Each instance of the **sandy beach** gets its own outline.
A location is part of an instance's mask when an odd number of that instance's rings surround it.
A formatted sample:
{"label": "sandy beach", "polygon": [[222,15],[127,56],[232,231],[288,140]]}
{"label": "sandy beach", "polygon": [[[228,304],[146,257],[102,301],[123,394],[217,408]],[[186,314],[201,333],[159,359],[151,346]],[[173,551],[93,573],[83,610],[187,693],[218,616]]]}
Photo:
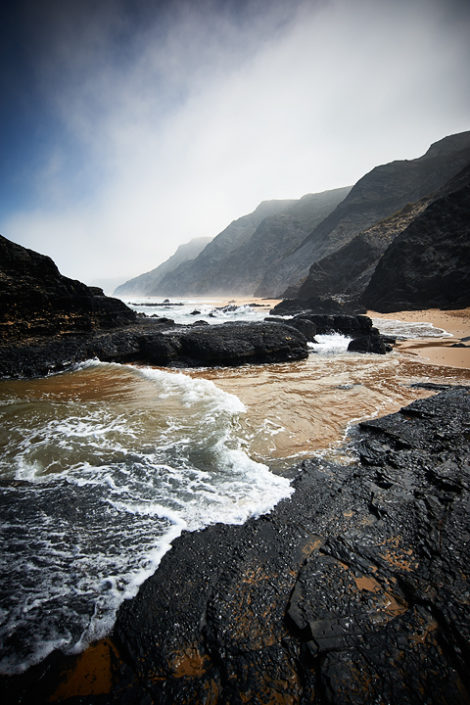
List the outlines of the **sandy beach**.
{"label": "sandy beach", "polygon": [[386,314],[370,311],[366,314],[373,318],[382,318],[392,320],[399,320],[411,322],[430,322],[435,327],[440,328],[452,335],[439,338],[423,338],[418,341],[413,340],[399,341],[396,348],[405,355],[438,365],[470,369],[470,340],[466,340],[470,337],[470,307],[464,309],[452,310],[429,309],[413,311],[401,311]]}

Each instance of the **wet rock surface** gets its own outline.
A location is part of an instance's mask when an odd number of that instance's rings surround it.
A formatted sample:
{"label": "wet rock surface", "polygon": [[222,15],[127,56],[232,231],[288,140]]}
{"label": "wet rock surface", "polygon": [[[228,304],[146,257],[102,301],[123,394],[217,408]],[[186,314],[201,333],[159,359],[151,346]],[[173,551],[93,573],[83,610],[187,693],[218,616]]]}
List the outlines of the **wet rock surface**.
{"label": "wet rock surface", "polygon": [[190,367],[290,361],[308,357],[307,340],[301,332],[282,323],[230,323],[214,326],[198,321],[191,325],[176,326],[171,319],[154,317],[139,317],[120,300],[105,296],[101,289],[64,277],[50,258],[20,246],[0,236],[0,377],[29,377],[58,371],[73,363],[93,358],[104,361],[133,362],[163,366]]}
{"label": "wet rock surface", "polygon": [[350,464],[338,465],[321,458],[309,460],[291,471],[296,492],[267,515],[240,526],[215,525],[201,532],[183,534],[164,557],[156,574],[147,580],[136,597],[122,605],[112,636],[94,647],[106,651],[107,680],[97,687],[96,666],[83,669],[93,650],[69,659],[56,654],[18,678],[3,678],[2,685],[7,702],[132,703],[271,703],[336,705],[374,703],[401,705],[470,703],[469,517],[470,503],[470,396],[468,388],[450,388],[429,399],[418,401],[395,414],[363,423],[353,432]]}
{"label": "wet rock surface", "polygon": [[134,325],[117,328],[111,331],[96,331],[80,335],[43,336],[8,343],[0,348],[0,377],[26,377],[46,374],[64,369],[72,363],[94,358],[109,362],[131,362],[161,366],[181,367],[220,366],[299,360],[308,356],[307,341],[302,333],[287,325],[276,323],[227,323],[209,326],[204,321],[198,325],[176,326],[167,319],[150,318],[138,320]]}
{"label": "wet rock surface", "polygon": [[[388,336],[384,336],[372,325],[372,321],[368,316],[336,313],[335,314],[315,313],[311,310],[303,308],[302,302],[295,300],[284,300],[275,306],[271,313],[291,314],[296,313],[289,319],[285,319],[285,323],[295,328],[303,333],[309,341],[314,341],[314,335],[339,333],[352,339],[348,347],[349,352],[384,354],[391,351],[395,340]],[[282,318],[274,316],[265,320],[283,322]]]}

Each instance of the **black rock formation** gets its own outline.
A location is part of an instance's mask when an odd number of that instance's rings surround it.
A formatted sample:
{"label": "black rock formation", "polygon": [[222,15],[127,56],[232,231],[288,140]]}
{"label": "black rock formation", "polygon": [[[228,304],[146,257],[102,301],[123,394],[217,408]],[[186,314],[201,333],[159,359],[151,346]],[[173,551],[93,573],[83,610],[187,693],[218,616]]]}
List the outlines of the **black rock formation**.
{"label": "black rock formation", "polygon": [[101,289],[88,287],[81,282],[62,276],[51,258],[20,246],[0,235],[0,342],[38,336],[65,335],[102,329],[108,329],[132,323],[136,318],[136,314],[119,300],[106,297]]}
{"label": "black rock formation", "polygon": [[[69,657],[53,654],[43,663],[18,677],[1,678],[4,703],[68,702],[107,705],[118,703],[177,705],[196,703],[220,705],[246,702],[333,705],[384,703],[391,705],[462,705],[470,703],[470,612],[468,608],[470,571],[468,556],[470,497],[470,395],[467,388],[455,388],[416,402],[397,413],[359,425],[351,450],[357,458],[350,464],[337,465],[321,458],[306,461],[292,471],[295,493],[267,515],[240,526],[215,525],[201,532],[182,534],[134,599],[123,603],[112,635],[80,656]],[[108,678],[98,680],[104,668]]]}
{"label": "black rock formation", "polygon": [[291,287],[298,289],[307,275],[312,264],[321,260],[347,244],[362,231],[399,212],[408,204],[414,204],[424,198],[428,198],[455,176],[470,163],[470,131],[449,136],[433,144],[423,157],[411,160],[395,161],[375,168],[356,183],[349,194],[325,220],[319,224],[298,248],[283,261],[280,270],[276,273],[285,283],[285,296],[294,296]]}
{"label": "black rock formation", "polygon": [[248,363],[275,362],[302,359],[308,355],[306,338],[301,332],[284,324],[274,323],[227,323],[213,327],[200,322],[189,326],[176,326],[170,319],[139,317],[120,300],[104,296],[103,292],[62,276],[51,259],[15,244],[0,236],[0,377],[16,377],[42,375],[62,369],[72,363],[95,357],[104,361],[133,362],[173,366],[237,365]]}
{"label": "black rock formation", "polygon": [[329,313],[345,311],[357,313],[366,309],[361,301],[361,297],[369,282],[379,261],[389,245],[426,207],[432,199],[423,199],[416,204],[408,204],[399,212],[365,230],[335,252],[315,263],[311,266],[307,277],[298,290],[294,289],[285,293],[308,303],[309,308],[318,312]]}
{"label": "black rock formation", "polygon": [[135,324],[104,331],[98,331],[64,336],[50,334],[6,343],[0,347],[0,377],[31,377],[60,371],[74,363],[95,358],[107,362],[137,363],[173,367],[229,366],[298,360],[308,357],[307,340],[301,332],[286,324],[274,323],[241,322],[209,325],[205,322],[176,326],[168,319],[151,318],[139,319]]}
{"label": "black rock formation", "polygon": [[[348,352],[384,354],[391,351],[395,340],[387,336],[382,336],[372,324],[372,320],[368,317],[363,315],[337,314],[319,314],[305,309],[288,319],[269,317],[266,321],[282,321],[302,332],[309,341],[314,341],[314,335],[339,333],[352,339],[348,346]],[[293,314],[300,309],[302,302],[289,300],[284,300],[275,306],[271,313]]]}
{"label": "black rock formation", "polygon": [[466,167],[448,186],[445,194],[431,203],[390,245],[379,262],[362,297],[363,304],[371,309],[383,312],[437,307],[442,308],[461,308],[470,305],[470,167]]}

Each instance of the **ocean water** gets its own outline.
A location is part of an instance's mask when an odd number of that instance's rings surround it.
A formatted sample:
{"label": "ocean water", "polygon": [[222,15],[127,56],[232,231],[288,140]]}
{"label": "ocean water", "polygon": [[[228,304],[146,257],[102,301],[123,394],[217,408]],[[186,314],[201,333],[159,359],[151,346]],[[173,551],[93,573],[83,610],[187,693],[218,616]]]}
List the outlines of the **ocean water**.
{"label": "ocean water", "polygon": [[168,317],[178,324],[190,324],[202,320],[210,324],[218,324],[229,321],[262,321],[269,313],[272,305],[269,301],[257,300],[253,297],[253,301],[245,303],[239,303],[235,300],[219,299],[209,300],[197,298],[175,299],[169,300],[162,297],[144,296],[137,296],[133,297],[122,297],[123,302],[137,312],[150,316]]}
{"label": "ocean water", "polygon": [[0,381],[0,576],[0,670],[4,673],[21,672],[57,648],[74,653],[110,631],[121,601],[136,594],[140,584],[157,569],[162,557],[182,530],[196,530],[215,522],[239,523],[265,512],[292,493],[291,483],[283,473],[287,467],[309,455],[330,453],[341,462],[349,462],[336,451],[354,421],[396,409],[427,392],[409,387],[415,381],[470,383],[470,372],[414,363],[395,353],[385,356],[347,354],[347,340],[341,336],[321,336],[308,359],[297,363],[193,370],[185,372],[89,361],[68,372],[42,379]]}

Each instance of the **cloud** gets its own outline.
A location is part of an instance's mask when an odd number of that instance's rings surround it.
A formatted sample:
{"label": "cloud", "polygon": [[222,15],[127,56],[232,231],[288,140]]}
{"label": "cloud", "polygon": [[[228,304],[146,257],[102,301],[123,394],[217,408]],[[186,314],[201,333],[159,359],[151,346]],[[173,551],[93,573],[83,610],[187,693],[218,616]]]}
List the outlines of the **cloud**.
{"label": "cloud", "polygon": [[109,276],[130,276],[151,269],[170,255],[179,244],[199,235],[215,235],[233,219],[249,211],[262,199],[291,197],[353,183],[378,162],[418,156],[437,138],[468,128],[469,95],[465,68],[469,65],[468,14],[459,16],[461,4],[424,0],[409,2],[322,0],[293,3],[243,2],[170,2],[156,5],[137,2],[132,12],[125,1],[105,1],[90,14],[82,9],[69,15],[65,9],[52,17],[47,34],[39,38],[39,74],[44,95],[64,129],[65,139],[60,140],[36,179],[44,205],[33,210],[14,213],[6,224],[4,234],[52,256],[65,274],[88,280]]}

